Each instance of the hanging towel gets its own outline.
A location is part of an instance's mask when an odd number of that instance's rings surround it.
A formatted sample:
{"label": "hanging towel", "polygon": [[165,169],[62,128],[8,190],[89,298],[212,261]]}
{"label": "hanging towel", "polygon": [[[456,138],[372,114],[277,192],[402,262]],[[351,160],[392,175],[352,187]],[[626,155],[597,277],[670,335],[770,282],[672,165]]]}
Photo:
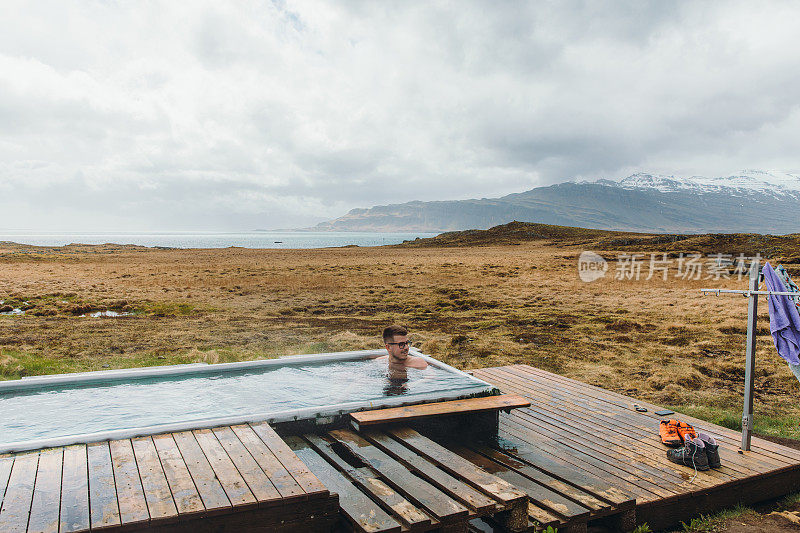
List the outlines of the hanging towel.
{"label": "hanging towel", "polygon": [[[787,295],[768,295],[768,301],[770,320],[770,328],[776,348],[780,356],[786,360],[790,365],[800,365],[800,315],[797,308]],[[765,282],[769,291],[787,292],[786,288],[769,263],[767,261],[762,270]]]}
{"label": "hanging towel", "polygon": [[794,296],[789,296],[790,299],[793,300],[796,305],[800,307],[800,289],[791,279],[787,271],[782,265],[778,265],[774,270],[777,275],[781,280],[786,288],[788,292],[798,293]]}

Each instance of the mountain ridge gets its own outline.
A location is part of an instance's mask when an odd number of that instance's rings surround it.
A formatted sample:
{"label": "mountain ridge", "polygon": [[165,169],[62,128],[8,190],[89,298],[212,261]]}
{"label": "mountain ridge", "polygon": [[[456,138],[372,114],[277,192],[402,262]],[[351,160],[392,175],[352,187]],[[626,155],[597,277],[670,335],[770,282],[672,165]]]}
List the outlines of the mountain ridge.
{"label": "mountain ridge", "polygon": [[345,215],[312,228],[317,231],[416,231],[437,232],[485,229],[516,220],[546,224],[623,231],[662,233],[765,233],[786,234],[800,231],[800,200],[800,175],[786,173],[749,170],[732,176],[720,178],[662,176],[638,172],[621,180],[570,181],[495,198],[443,201],[418,201],[353,209]]}

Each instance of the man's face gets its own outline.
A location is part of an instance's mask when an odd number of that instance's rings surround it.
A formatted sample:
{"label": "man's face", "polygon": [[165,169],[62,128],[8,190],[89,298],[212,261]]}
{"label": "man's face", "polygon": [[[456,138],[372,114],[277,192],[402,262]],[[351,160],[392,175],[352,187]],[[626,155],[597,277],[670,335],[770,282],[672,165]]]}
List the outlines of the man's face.
{"label": "man's face", "polygon": [[407,358],[409,350],[408,337],[405,335],[395,335],[390,342],[385,345],[390,357],[403,360]]}

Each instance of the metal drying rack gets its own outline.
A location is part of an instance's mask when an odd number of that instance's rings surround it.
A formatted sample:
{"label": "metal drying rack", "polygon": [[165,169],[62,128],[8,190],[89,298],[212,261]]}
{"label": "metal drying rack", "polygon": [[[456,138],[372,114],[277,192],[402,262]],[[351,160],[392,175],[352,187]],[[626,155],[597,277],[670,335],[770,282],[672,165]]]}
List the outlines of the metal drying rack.
{"label": "metal drying rack", "polygon": [[779,291],[758,291],[761,273],[761,268],[759,259],[755,259],[751,262],[749,290],[717,289],[703,288],[699,290],[705,295],[710,294],[740,294],[748,298],[748,310],[746,352],[745,384],[742,423],[742,433],[741,450],[749,451],[753,426],[753,394],[754,382],[756,333],[758,296],[767,295],[799,296],[797,292]]}

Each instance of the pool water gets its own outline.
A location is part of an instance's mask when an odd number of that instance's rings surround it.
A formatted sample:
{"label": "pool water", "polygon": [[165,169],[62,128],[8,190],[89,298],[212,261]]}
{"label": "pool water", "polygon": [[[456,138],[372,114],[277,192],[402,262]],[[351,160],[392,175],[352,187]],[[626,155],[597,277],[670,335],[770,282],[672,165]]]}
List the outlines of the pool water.
{"label": "pool water", "polygon": [[211,372],[77,384],[55,384],[28,390],[0,391],[0,445],[14,442],[53,438],[215,418],[278,412],[384,398],[388,396],[401,396],[475,388],[477,381],[464,374],[453,372],[431,365],[424,370],[409,369],[406,378],[387,375],[386,362],[370,359],[269,367],[250,370]]}

